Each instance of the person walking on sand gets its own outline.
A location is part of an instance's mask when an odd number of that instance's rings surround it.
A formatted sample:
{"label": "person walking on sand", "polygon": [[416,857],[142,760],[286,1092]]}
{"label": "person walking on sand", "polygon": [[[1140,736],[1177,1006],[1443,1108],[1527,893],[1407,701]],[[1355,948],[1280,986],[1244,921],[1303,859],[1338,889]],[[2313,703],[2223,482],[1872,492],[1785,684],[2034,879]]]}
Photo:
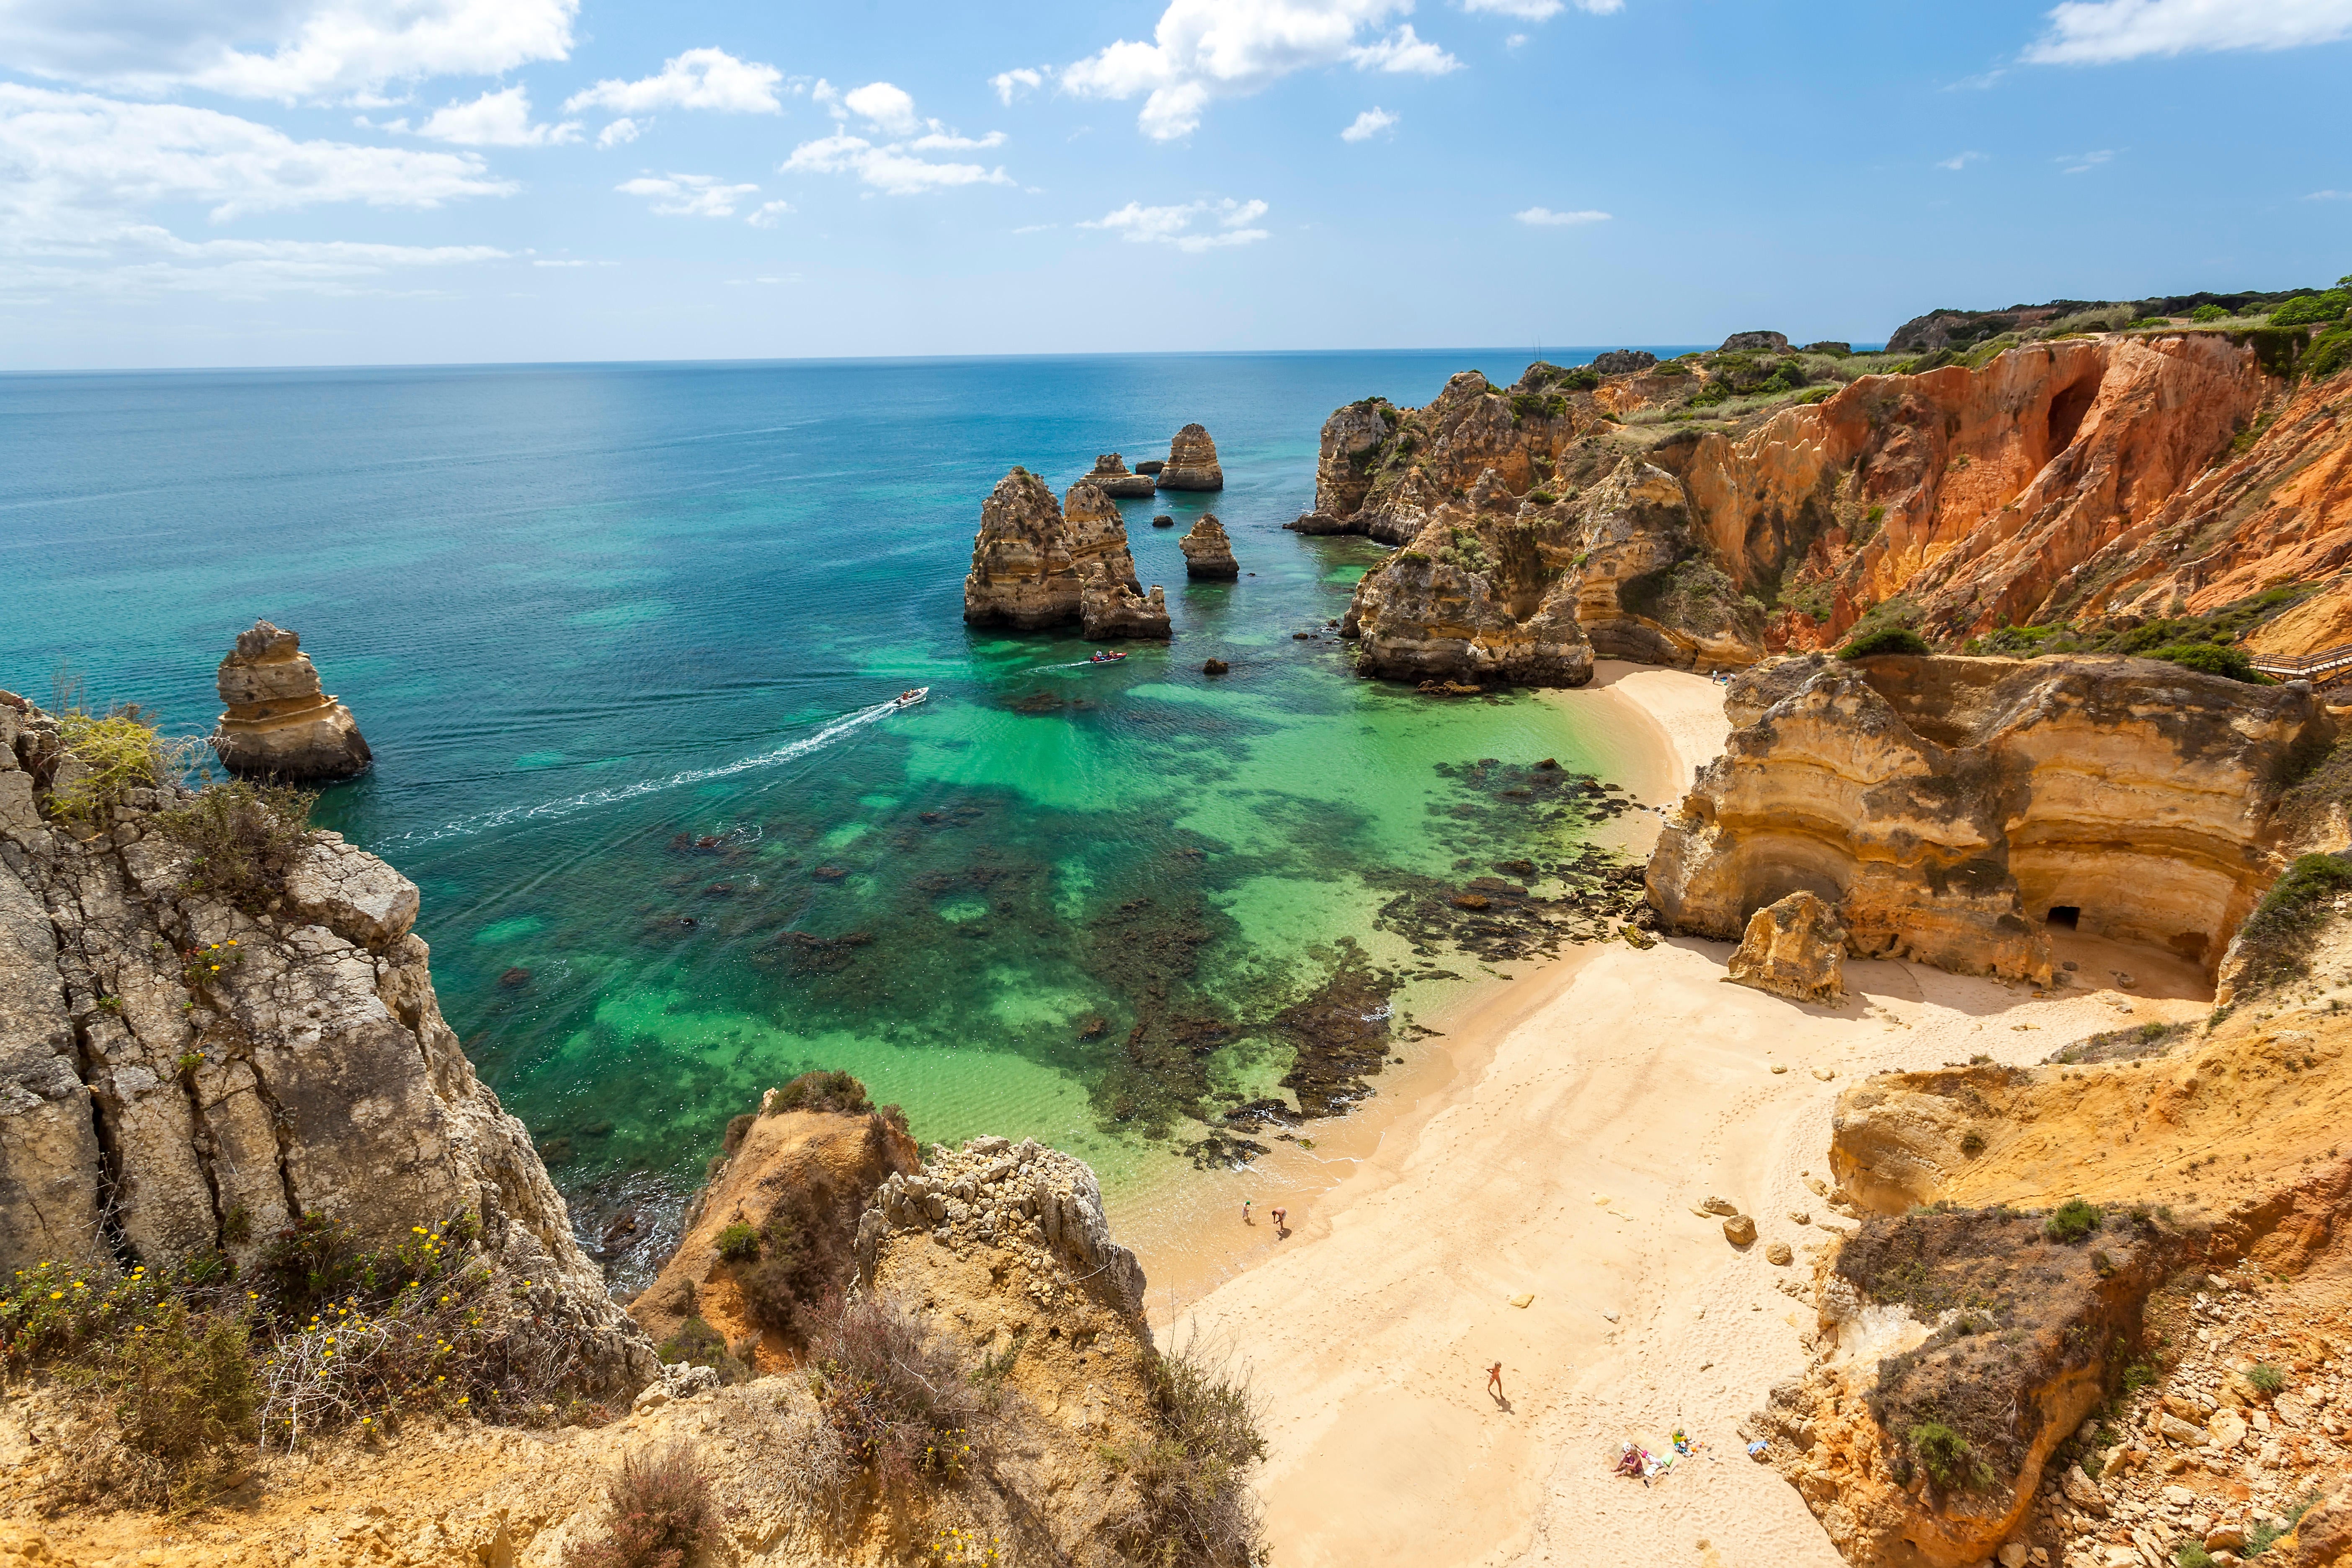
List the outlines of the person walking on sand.
{"label": "person walking on sand", "polygon": [[1501,1378],[1503,1364],[1499,1361],[1488,1368],[1487,1389],[1499,1401],[1505,1398]]}
{"label": "person walking on sand", "polygon": [[1254,1223],[1252,1216],[1252,1204],[1254,1200],[1245,1198],[1242,1204],[1243,1215],[1245,1225]]}

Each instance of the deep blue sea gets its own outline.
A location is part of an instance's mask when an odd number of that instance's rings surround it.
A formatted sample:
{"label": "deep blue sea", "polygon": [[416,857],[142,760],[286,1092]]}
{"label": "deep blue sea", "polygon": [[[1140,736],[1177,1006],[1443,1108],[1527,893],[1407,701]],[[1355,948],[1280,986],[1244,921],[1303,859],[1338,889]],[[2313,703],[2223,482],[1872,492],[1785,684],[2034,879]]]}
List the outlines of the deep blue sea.
{"label": "deep blue sea", "polygon": [[[1280,1089],[1291,1049],[1267,1020],[1349,966],[1409,957],[1381,910],[1575,826],[1516,811],[1498,773],[1544,756],[1601,768],[1611,748],[1529,696],[1448,704],[1354,678],[1335,638],[1293,639],[1338,616],[1377,546],[1281,531],[1312,499],[1318,427],[1334,406],[1373,393],[1419,405],[1462,368],[1515,380],[1527,353],[1454,352],[78,374],[0,377],[0,683],[43,701],[77,679],[95,703],[138,702],[176,733],[210,728],[218,658],[258,617],[294,628],[375,750],[372,773],[325,793],[315,819],[387,858],[419,883],[441,1005],[480,1068],[583,1204],[696,1180],[727,1119],[802,1069],[845,1067],[908,1111],[921,1139],[1033,1134],[1095,1160],[1115,1189],[1185,1158],[1206,1110]],[[1228,479],[1224,492],[1123,502],[1140,577],[1166,585],[1178,634],[1101,669],[1075,637],[968,632],[960,601],[982,498],[1016,463],[1066,488],[1106,451],[1156,458],[1188,420],[1212,430]],[[1175,540],[1203,510],[1223,520],[1247,576],[1188,585]],[[907,713],[879,705],[914,684],[932,699]]]}

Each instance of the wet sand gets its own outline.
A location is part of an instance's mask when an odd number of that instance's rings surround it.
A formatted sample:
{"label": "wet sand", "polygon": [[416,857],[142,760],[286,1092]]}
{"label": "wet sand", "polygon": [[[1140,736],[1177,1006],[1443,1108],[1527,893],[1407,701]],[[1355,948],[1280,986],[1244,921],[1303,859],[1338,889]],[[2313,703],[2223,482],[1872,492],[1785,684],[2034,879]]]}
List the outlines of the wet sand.
{"label": "wet sand", "polygon": [[[1173,1311],[1152,1274],[1161,1340],[1226,1348],[1253,1367],[1272,1452],[1258,1480],[1277,1560],[1291,1568],[1385,1561],[1431,1565],[1639,1560],[1666,1563],[1836,1568],[1840,1561],[1793,1491],[1744,1454],[1734,1429],[1778,1382],[1802,1370],[1809,1255],[1843,1226],[1804,1184],[1823,1174],[1834,1096],[1853,1077],[1989,1056],[2009,1063],[2036,1062],[2073,1038],[2123,1024],[2193,1016],[2210,1004],[2202,976],[2160,952],[2070,937],[2084,989],[2035,1001],[2025,989],[1893,962],[1848,964],[1854,996],[1838,1009],[1795,1005],[1721,982],[1728,945],[1692,940],[1584,949],[1467,997],[1406,1093],[1383,1093],[1357,1126],[1333,1131],[1319,1180],[1291,1189],[1292,1235],[1239,1221],[1244,1185],[1264,1213],[1291,1177],[1284,1161],[1234,1178],[1230,1247],[1204,1241],[1226,1278]],[[1556,701],[1630,703],[1647,714],[1657,782],[1623,781],[1651,801],[1675,793],[1720,737],[1720,689],[1686,673],[1620,668]],[[1622,1441],[1660,1449],[1677,1423],[1708,1447],[1648,1489],[1609,1474]],[[1739,1250],[1692,1207],[1717,1194],[1758,1217],[1759,1242]],[[2089,990],[2126,966],[2138,978],[2134,993]],[[1770,1266],[1764,1245],[1780,1239],[1798,1249],[1794,1268]],[[1504,1363],[1504,1400],[1484,1393],[1486,1365]],[[1145,1258],[1180,1276],[1181,1258]]]}

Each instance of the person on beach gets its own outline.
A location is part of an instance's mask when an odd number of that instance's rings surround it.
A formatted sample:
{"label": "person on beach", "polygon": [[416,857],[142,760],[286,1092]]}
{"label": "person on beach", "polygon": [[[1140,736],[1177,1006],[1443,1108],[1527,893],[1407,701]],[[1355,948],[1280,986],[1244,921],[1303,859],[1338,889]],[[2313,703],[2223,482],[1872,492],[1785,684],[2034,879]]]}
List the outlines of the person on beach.
{"label": "person on beach", "polygon": [[1501,1378],[1503,1364],[1499,1361],[1488,1368],[1487,1389],[1499,1401],[1505,1398]]}
{"label": "person on beach", "polygon": [[1253,1200],[1244,1198],[1242,1206],[1244,1224],[1253,1224],[1252,1210]]}
{"label": "person on beach", "polygon": [[1275,1207],[1270,1210],[1271,1216],[1276,1226],[1278,1235],[1287,1235],[1286,1217],[1286,1209],[1283,1207]]}

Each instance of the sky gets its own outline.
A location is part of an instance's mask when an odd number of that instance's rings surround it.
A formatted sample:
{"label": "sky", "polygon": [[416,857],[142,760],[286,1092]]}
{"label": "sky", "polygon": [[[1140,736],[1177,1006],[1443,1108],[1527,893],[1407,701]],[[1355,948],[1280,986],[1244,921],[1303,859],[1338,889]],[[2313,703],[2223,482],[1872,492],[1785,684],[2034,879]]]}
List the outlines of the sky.
{"label": "sky", "polygon": [[1738,329],[1872,342],[1928,308],[2330,283],[2352,270],[2351,0],[1106,0],[1007,5],[606,0],[0,0],[0,370],[1713,342]]}

